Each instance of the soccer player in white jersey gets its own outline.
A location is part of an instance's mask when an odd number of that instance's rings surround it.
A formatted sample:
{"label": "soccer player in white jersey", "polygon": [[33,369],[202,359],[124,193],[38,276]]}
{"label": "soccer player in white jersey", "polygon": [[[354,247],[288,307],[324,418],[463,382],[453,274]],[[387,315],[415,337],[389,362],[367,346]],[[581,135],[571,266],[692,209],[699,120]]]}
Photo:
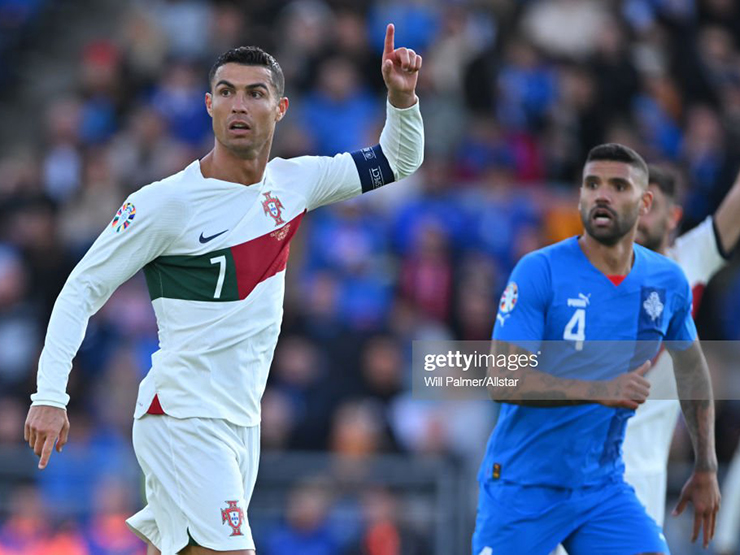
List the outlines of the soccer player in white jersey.
{"label": "soccer player in white jersey", "polygon": [[213,66],[204,105],[212,119],[215,141],[213,150],[177,174],[133,192],[72,273],[55,303],[38,369],[37,388],[26,420],[25,437],[45,468],[55,445],[58,452],[67,441],[69,430],[66,387],[72,361],[82,341],[88,320],[121,284],[143,267],[158,324],[160,349],[152,356],[152,368],[140,385],[133,429],[134,448],[146,480],[147,506],[126,522],[148,545],[148,555],[254,554],[255,547],[246,514],[258,467],[260,403],[281,324],[285,269],[291,240],[306,211],[371,190],[414,173],[423,160],[423,126],[415,90],[422,59],[413,50],[394,47],[394,26],[387,26],[381,69],[388,92],[385,127],[376,146],[334,156],[268,160],[276,123],[284,117],[288,108],[282,71],[274,58],[257,47],[240,47],[224,53]]}
{"label": "soccer player in white jersey", "polygon": [[[707,218],[700,224],[671,242],[682,215],[682,209],[676,202],[676,183],[673,174],[661,168],[649,166],[649,188],[653,194],[652,210],[640,219],[636,240],[642,245],[673,258],[683,270],[693,291],[693,314],[696,315],[704,288],[711,278],[721,269],[740,238],[740,175],[714,215]],[[625,467],[625,480],[635,488],[637,495],[657,524],[663,526],[666,501],[667,464],[670,446],[680,409],[671,360],[663,351],[645,377],[651,382],[650,398],[638,408],[634,417],[629,420],[623,448]],[[678,513],[683,510],[683,505],[676,508]]]}

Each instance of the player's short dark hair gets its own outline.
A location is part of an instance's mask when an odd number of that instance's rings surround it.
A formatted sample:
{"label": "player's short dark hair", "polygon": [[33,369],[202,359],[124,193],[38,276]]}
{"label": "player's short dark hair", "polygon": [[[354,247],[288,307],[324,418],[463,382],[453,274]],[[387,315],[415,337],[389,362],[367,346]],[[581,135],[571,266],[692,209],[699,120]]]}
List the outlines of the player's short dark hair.
{"label": "player's short dark hair", "polygon": [[648,166],[644,159],[634,150],[626,146],[616,143],[605,143],[592,148],[588,154],[586,162],[599,161],[601,160],[623,162],[639,169],[644,173],[646,177],[649,176]]}
{"label": "player's short dark hair", "polygon": [[236,63],[241,65],[266,67],[270,70],[272,83],[276,90],[279,98],[284,94],[285,81],[282,69],[275,58],[270,54],[258,47],[254,46],[241,46],[229,50],[220,55],[214,63],[210,70],[208,78],[209,83],[212,87],[215,75],[218,68],[228,63]]}
{"label": "player's short dark hair", "polygon": [[674,173],[664,168],[651,164],[649,167],[649,184],[652,184],[658,187],[665,196],[671,201],[675,201],[677,197],[677,180]]}

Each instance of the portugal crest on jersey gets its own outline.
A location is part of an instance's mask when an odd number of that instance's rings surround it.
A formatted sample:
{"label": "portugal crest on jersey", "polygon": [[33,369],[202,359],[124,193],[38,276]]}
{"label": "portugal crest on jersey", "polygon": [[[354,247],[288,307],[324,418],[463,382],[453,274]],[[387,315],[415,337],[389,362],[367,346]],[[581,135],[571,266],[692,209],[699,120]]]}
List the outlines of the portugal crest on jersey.
{"label": "portugal crest on jersey", "polygon": [[238,501],[225,501],[228,505],[227,508],[221,510],[222,522],[227,524],[232,528],[232,532],[230,536],[242,536],[241,526],[243,525],[244,517],[243,510],[237,506]]}
{"label": "portugal crest on jersey", "polygon": [[262,203],[264,213],[272,217],[275,221],[276,226],[284,223],[284,221],[281,214],[284,207],[281,202],[277,197],[273,197],[271,192],[262,193],[265,199]]}
{"label": "portugal crest on jersey", "polygon": [[117,212],[113,219],[111,226],[115,231],[117,233],[127,229],[132,223],[136,214],[135,206],[129,202],[125,202]]}

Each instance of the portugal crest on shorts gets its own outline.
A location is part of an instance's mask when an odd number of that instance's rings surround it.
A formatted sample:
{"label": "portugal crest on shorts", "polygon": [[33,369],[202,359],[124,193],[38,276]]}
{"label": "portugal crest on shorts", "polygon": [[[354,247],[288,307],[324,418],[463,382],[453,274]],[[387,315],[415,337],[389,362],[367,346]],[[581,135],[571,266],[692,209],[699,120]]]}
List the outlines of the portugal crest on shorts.
{"label": "portugal crest on shorts", "polygon": [[225,501],[228,505],[227,508],[221,510],[222,522],[227,524],[232,528],[232,532],[230,536],[242,536],[241,526],[244,524],[244,513],[242,509],[238,507],[238,501]]}
{"label": "portugal crest on shorts", "polygon": [[281,213],[284,208],[280,200],[276,197],[272,197],[271,191],[262,194],[266,199],[262,202],[264,213],[272,217],[275,221],[276,226],[284,223]]}

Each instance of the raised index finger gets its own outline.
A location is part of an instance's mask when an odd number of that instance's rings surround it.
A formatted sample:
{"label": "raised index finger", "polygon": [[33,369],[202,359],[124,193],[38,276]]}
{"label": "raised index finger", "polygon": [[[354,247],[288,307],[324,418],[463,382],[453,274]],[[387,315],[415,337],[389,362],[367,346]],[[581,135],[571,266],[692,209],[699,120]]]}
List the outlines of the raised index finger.
{"label": "raised index finger", "polygon": [[53,450],[54,444],[57,438],[52,434],[47,435],[47,436],[43,446],[38,467],[39,469],[43,470],[47,465]]}
{"label": "raised index finger", "polygon": [[388,57],[393,53],[394,49],[394,33],[395,29],[393,23],[387,25],[385,40],[384,45],[383,57],[384,59]]}

